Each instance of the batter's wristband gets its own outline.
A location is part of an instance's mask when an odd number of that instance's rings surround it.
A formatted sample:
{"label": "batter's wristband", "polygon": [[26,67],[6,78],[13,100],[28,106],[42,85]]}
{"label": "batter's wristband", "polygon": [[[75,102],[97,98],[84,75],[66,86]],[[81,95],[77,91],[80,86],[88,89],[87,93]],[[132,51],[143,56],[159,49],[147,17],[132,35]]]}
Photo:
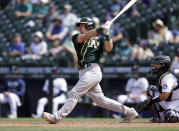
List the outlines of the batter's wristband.
{"label": "batter's wristband", "polygon": [[101,34],[103,30],[101,27],[97,27],[99,28],[96,28],[96,32],[99,34]]}
{"label": "batter's wristband", "polygon": [[106,35],[106,41],[109,41],[111,39],[109,35]]}

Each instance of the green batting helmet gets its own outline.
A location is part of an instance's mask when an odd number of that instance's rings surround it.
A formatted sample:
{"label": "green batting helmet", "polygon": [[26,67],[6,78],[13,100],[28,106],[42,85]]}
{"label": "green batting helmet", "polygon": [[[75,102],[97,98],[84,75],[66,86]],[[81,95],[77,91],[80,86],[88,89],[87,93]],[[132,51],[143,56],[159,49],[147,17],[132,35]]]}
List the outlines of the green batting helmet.
{"label": "green batting helmet", "polygon": [[91,18],[87,17],[82,17],[84,18],[81,18],[80,22],[76,23],[76,26],[80,26],[80,24],[85,24],[85,28],[89,30],[96,28],[95,27],[95,23]]}

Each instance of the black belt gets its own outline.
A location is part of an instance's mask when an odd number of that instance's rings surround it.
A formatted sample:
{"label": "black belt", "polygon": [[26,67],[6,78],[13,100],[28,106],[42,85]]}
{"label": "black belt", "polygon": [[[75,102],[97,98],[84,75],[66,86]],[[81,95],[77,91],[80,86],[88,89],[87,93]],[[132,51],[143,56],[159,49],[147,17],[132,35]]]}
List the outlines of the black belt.
{"label": "black belt", "polygon": [[87,64],[80,66],[82,65],[78,65],[78,69],[81,70],[85,68],[89,67],[95,64],[98,64],[96,63],[87,63]]}

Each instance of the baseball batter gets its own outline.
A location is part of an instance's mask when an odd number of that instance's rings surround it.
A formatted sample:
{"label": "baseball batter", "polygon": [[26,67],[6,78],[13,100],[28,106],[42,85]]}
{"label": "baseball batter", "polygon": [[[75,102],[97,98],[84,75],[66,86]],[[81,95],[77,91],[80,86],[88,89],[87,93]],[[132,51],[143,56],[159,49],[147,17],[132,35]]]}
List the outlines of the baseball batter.
{"label": "baseball batter", "polygon": [[154,111],[156,115],[155,119],[152,120],[152,122],[179,122],[179,82],[177,76],[171,72],[170,73],[169,68],[171,61],[169,56],[159,55],[160,56],[156,56],[153,60],[154,65],[154,69],[152,70],[152,74],[155,75],[157,75],[157,79],[158,83],[157,84],[157,88],[152,88],[148,89],[149,99],[138,105],[138,107],[142,109],[144,107],[153,104],[154,106]]}
{"label": "baseball batter", "polygon": [[80,34],[77,34],[72,37],[72,40],[74,44],[77,54],[78,58],[79,78],[78,82],[77,83],[70,92],[69,97],[67,101],[60,110],[53,114],[51,114],[44,112],[43,114],[43,118],[47,121],[51,123],[55,123],[63,119],[64,118],[73,110],[77,103],[80,98],[86,93],[88,93],[88,94],[93,101],[99,106],[113,111],[123,113],[125,116],[123,122],[128,122],[132,120],[134,118],[138,116],[138,113],[132,108],[127,107],[116,101],[105,97],[99,84],[102,78],[102,75],[101,70],[98,64],[101,56],[104,50],[108,52],[112,51],[113,45],[111,38],[110,40],[109,34],[109,30],[112,24],[111,20],[105,23],[105,24],[100,27],[95,29],[95,24],[94,22],[91,18],[85,17],[80,20],[81,21],[75,25],[79,28]]}

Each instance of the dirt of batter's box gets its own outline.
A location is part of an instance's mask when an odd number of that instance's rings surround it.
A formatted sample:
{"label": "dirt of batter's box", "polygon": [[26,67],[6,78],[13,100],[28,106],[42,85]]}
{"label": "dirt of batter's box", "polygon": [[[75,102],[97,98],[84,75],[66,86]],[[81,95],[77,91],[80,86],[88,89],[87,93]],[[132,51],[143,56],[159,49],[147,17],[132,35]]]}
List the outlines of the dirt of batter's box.
{"label": "dirt of batter's box", "polygon": [[104,121],[92,121],[94,122],[88,121],[84,121],[86,122],[60,122],[56,124],[49,124],[45,122],[0,122],[0,127],[28,127],[26,126],[39,127],[41,126],[46,127],[44,126],[49,127],[179,127],[179,123],[141,123],[137,122],[127,123],[114,122]]}

